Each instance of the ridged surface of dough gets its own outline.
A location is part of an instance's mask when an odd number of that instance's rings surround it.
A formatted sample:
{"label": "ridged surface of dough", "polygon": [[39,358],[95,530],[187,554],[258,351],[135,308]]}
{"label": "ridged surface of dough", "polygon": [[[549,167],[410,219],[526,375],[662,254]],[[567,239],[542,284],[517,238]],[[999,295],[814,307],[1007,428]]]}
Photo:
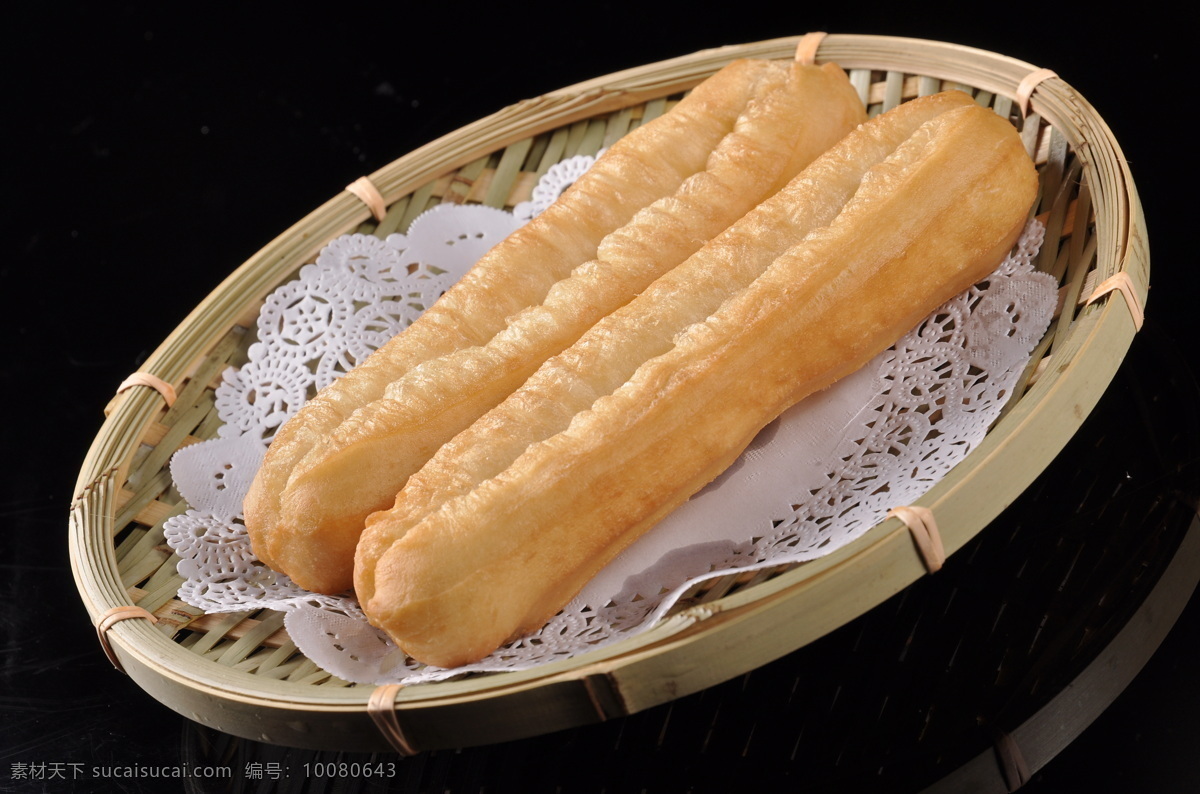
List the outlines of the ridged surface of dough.
{"label": "ridged surface of dough", "polygon": [[749,285],[780,255],[814,229],[829,224],[860,185],[863,175],[895,150],[923,124],[949,109],[971,103],[966,95],[955,91],[907,103],[895,111],[888,125],[870,124],[852,133],[798,178],[714,239],[703,251],[656,281],[631,304],[603,319],[580,340],[540,370],[517,392],[444,446],[411,478],[387,514],[372,517],[357,550],[355,591],[364,604],[374,595],[374,565],[389,546],[429,512],[505,469],[530,445],[564,429],[573,416],[626,381],[640,363],[669,349],[678,330],[708,317],[731,292]]}
{"label": "ridged surface of dough", "polygon": [[[878,158],[891,119],[873,122],[819,160],[796,181],[833,188],[811,202],[822,207],[788,234],[779,230],[774,199],[695,255],[703,260],[739,233],[752,241],[782,235],[761,274],[729,283],[677,284],[657,290],[653,303],[640,297],[551,361],[512,397],[447,446],[405,487],[392,510],[372,517],[360,548],[359,576],[370,568],[374,579],[356,584],[368,616],[415,658],[443,667],[476,660],[512,637],[540,627],[616,553],[728,466],[761,428],[795,401],[859,367],[939,305],[988,273],[1015,241],[1036,191],[1036,176],[1011,124],[969,101],[951,100],[957,107],[936,115]],[[503,428],[526,426],[522,439],[506,440]],[[728,256],[728,252],[710,261],[715,272]],[[804,204],[783,192],[782,204]]]}
{"label": "ridged surface of dough", "polygon": [[357,409],[296,464],[281,498],[277,534],[288,541],[274,556],[283,569],[308,588],[328,592],[346,589],[352,582],[353,548],[369,513],[389,506],[406,480],[444,443],[513,391],[549,357],[567,347],[597,321],[625,303],[783,185],[801,169],[865,119],[865,111],[844,73],[834,65],[819,67],[794,64],[760,76],[751,99],[731,130],[710,153],[704,169],[686,178],[674,193],[649,204],[600,242],[596,257],[551,286],[542,302],[518,311],[485,344],[467,345],[413,367],[386,387],[383,396]]}
{"label": "ridged surface of dough", "polygon": [[[393,379],[423,362],[464,347],[483,343],[504,327],[507,317],[542,300],[552,285],[579,264],[593,259],[603,238],[629,221],[637,210],[673,192],[689,176],[703,169],[711,151],[729,132],[762,81],[777,76],[783,67],[764,61],[742,60],[730,64],[691,92],[668,113],[636,129],[612,145],[602,158],[547,210],[492,249],[459,282],[402,333],[333,384],[322,390],[278,431],[244,502],[244,517],[256,556],[275,569],[298,572],[297,582],[313,591],[332,592],[341,588],[337,582],[323,581],[319,558],[290,559],[294,537],[279,528],[280,499],[298,463],[328,440],[330,434],[358,408],[380,397]],[[353,539],[331,539],[328,553],[345,557],[353,554]]]}

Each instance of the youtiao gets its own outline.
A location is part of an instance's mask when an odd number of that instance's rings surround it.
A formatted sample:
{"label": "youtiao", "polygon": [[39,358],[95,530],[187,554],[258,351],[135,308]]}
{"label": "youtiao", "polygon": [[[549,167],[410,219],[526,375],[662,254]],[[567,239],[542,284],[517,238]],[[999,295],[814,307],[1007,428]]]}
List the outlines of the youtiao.
{"label": "youtiao", "polygon": [[762,428],[790,405],[860,367],[941,304],[989,273],[1014,243],[1038,189],[1035,170],[1010,123],[954,91],[909,102],[854,131],[780,191],[553,358],[507,399],[438,451],[401,492],[393,508],[372,516],[359,548],[355,587],[369,617],[413,657],[433,665],[455,666],[477,660],[507,640],[540,627],[619,551],[725,469]]}
{"label": "youtiao", "polygon": [[246,523],[259,558],[314,592],[339,592],[351,586],[354,549],[368,514],[391,505],[406,480],[442,445],[521,385],[547,359],[570,345],[595,322],[620,307],[772,193],[865,118],[865,111],[845,75],[837,67],[743,61],[734,63],[692,91],[671,112],[622,138],[551,208],[497,247],[411,327],[313,400],[279,431],[245,504]]}

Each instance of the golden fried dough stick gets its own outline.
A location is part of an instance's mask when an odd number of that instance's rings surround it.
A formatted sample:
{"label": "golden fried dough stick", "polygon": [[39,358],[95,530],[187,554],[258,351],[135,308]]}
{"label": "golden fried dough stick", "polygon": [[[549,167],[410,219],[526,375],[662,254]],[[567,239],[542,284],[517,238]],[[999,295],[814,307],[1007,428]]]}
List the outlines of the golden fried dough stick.
{"label": "golden fried dough stick", "polygon": [[[702,251],[656,281],[630,305],[601,320],[582,339],[533,375],[522,388],[436,452],[429,462],[410,478],[390,511],[371,517],[357,549],[355,591],[363,604],[374,596],[374,568],[380,556],[407,530],[450,499],[468,493],[475,485],[504,471],[528,446],[563,430],[575,414],[589,407],[598,396],[612,392],[628,379],[642,362],[669,349],[678,330],[708,317],[733,291],[746,287],[780,256],[814,229],[830,224],[860,185],[863,175],[890,155],[922,125],[948,110],[973,103],[962,92],[948,92],[907,103],[891,113],[887,122],[863,125],[774,196],[717,236]],[[580,379],[572,376],[572,388],[562,390],[563,372],[584,374],[587,386],[580,389]],[[620,349],[620,357],[604,354]]]}
{"label": "golden fried dough stick", "polygon": [[[388,507],[409,476],[441,445],[515,390],[549,357],[566,348],[597,321],[624,304],[790,180],[802,168],[866,119],[865,109],[844,73],[833,64],[820,67],[793,64],[751,101],[733,129],[713,150],[705,169],[686,179],[675,193],[640,210],[629,223],[600,242],[597,257],[552,286],[543,302],[515,314],[486,344],[462,348],[413,368],[388,386],[383,397],[357,410],[297,464],[281,500],[279,527],[290,537],[286,551],[276,556],[295,580],[328,590],[346,589],[352,583],[353,547],[369,513]],[[341,558],[330,552],[331,547],[352,549]]]}
{"label": "golden fried dough stick", "polygon": [[[455,666],[479,659],[508,639],[540,627],[620,550],[726,468],[764,425],[799,399],[858,368],[948,299],[991,271],[1014,243],[1038,188],[1036,174],[1011,124],[969,100],[921,125],[887,157],[856,177],[863,134],[854,133],[802,174],[797,182],[833,183],[835,193],[858,186],[831,221],[817,221],[745,288],[669,292],[643,303],[642,296],[611,316],[537,373],[556,370],[536,395],[529,392],[535,378],[482,420],[484,424],[525,400],[534,440],[506,467],[471,486],[472,472],[434,457],[460,490],[414,522],[406,515],[407,486],[393,511],[371,517],[359,557],[377,534],[398,536],[374,565],[373,595],[363,603],[368,616],[416,659],[440,666]],[[776,218],[758,210],[737,226],[743,234],[773,234]],[[569,417],[570,406],[548,420],[540,412],[564,402],[587,406]],[[603,331],[616,318],[641,312],[641,322],[627,317],[611,334]],[[892,124],[896,111],[864,127],[864,131]],[[721,245],[729,231],[695,256],[702,260]],[[698,322],[696,302],[717,307]],[[388,525],[396,512],[407,526],[390,533]],[[668,315],[659,328],[629,334]],[[475,466],[489,453],[471,447]],[[458,437],[446,447],[467,454]],[[611,387],[632,365],[632,376]]]}
{"label": "golden fried dough stick", "polygon": [[777,81],[786,69],[776,63],[740,59],[694,89],[668,113],[637,128],[619,140],[547,210],[493,248],[467,275],[400,335],[311,400],[278,431],[244,502],[244,516],[256,556],[274,567],[290,541],[286,533],[277,533],[279,498],[292,475],[294,466],[357,408],[381,396],[388,383],[421,362],[491,338],[512,314],[543,300],[550,287],[578,265],[594,258],[601,239],[627,222],[638,209],[674,192],[687,177],[703,169],[711,150],[732,130],[734,124],[764,81]]}

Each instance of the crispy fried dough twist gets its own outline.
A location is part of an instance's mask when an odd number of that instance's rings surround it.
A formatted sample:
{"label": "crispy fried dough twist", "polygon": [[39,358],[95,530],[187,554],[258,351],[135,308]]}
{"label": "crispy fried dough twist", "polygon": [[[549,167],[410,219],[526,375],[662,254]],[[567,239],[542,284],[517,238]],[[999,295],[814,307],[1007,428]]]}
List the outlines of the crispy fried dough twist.
{"label": "crispy fried dough twist", "polygon": [[[638,209],[675,190],[684,179],[702,168],[712,148],[727,134],[760,82],[776,70],[771,65],[755,61],[739,61],[724,69],[655,122],[638,128],[610,148],[603,160],[582,177],[553,206],[491,250],[474,268],[411,326],[339,380],[322,390],[279,430],[243,504],[245,520],[256,555],[270,566],[287,571],[289,532],[278,527],[280,500],[297,464],[359,407],[380,397],[390,382],[416,365],[466,346],[483,343],[502,328],[507,316],[541,300],[552,285],[580,263],[592,259],[602,238],[626,223]],[[619,204],[605,198],[615,191],[630,198]],[[307,588],[326,591],[317,573]],[[331,554],[353,554],[353,543],[347,548],[332,548]]]}
{"label": "crispy fried dough twist", "polygon": [[860,367],[948,299],[990,272],[1014,243],[1038,188],[1036,174],[1011,124],[956,91],[908,103],[856,130],[784,188],[625,306],[601,320],[572,346],[546,362],[520,389],[437,452],[401,491],[392,509],[371,516],[359,547],[355,585],[368,617],[416,659],[447,668],[477,660],[511,638],[540,627],[618,552],[725,469],[763,427],[796,401]]}
{"label": "crispy fried dough twist", "polygon": [[[364,364],[368,378],[353,372],[337,384],[338,395],[322,396],[281,431],[246,503],[247,523],[260,556],[310,590],[338,593],[351,585],[354,547],[367,515],[390,505],[406,480],[438,447],[513,392],[545,359],[572,344],[590,325],[625,303],[774,191],[866,117],[862,104],[839,68],[737,62],[695,90],[672,112],[621,140],[592,168],[602,175],[581,189],[578,184],[558,202],[576,206],[569,212],[552,208],[523,231],[498,246],[464,279],[469,286],[452,290],[426,316]],[[658,157],[680,161],[644,185],[637,171],[661,168]],[[683,152],[669,151],[685,126],[696,133]],[[606,230],[619,220],[627,221],[595,243],[593,230],[573,228],[589,224]],[[427,337],[450,331],[454,334],[437,349]],[[667,132],[637,135],[659,123]],[[599,227],[591,214],[612,219]],[[698,151],[709,149],[699,168]]]}

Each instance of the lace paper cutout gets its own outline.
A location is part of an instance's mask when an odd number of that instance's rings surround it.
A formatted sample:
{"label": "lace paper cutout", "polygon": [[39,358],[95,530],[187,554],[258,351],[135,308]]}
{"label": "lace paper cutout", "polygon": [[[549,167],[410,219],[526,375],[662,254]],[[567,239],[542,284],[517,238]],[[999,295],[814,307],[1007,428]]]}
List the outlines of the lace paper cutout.
{"label": "lace paper cutout", "polygon": [[539,632],[504,647],[480,663],[452,670],[425,667],[409,659],[366,621],[353,597],[310,594],[255,559],[241,520],[241,503],[276,429],[312,395],[408,324],[493,244],[548,205],[591,161],[576,157],[550,170],[532,201],[508,213],[481,207],[444,205],[417,218],[407,235],[340,237],[266,300],[246,365],[226,372],[217,391],[217,409],[223,424],[217,438],[178,450],[170,465],[175,484],[192,509],[165,522],[167,543],[180,555],[181,599],[210,613],[270,608],[284,611],[287,632],[306,656],[339,678],[362,683],[419,683],[471,671],[517,670],[572,656],[632,635],[656,623],[695,583],[727,573],[813,559],[846,544],[882,520],[890,507],[914,502],[983,438],[1049,322],[1056,301],[1056,283],[1030,265],[1041,242],[1042,227],[1032,222],[1011,257],[987,280],[947,303],[893,347],[855,374],[801,403],[763,431],[737,463],[608,566],[575,600]]}

